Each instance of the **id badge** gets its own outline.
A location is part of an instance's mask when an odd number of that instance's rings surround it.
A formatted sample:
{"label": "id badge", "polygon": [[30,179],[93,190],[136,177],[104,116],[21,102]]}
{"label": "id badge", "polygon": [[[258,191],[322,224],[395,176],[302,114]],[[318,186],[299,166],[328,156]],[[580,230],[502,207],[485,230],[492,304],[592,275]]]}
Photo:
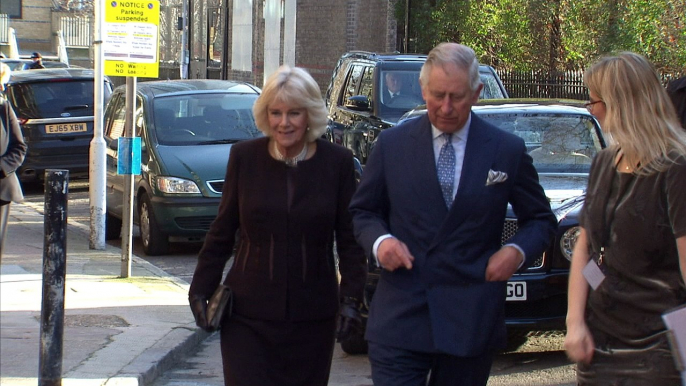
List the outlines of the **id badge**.
{"label": "id badge", "polygon": [[597,264],[594,259],[590,259],[589,261],[583,269],[582,272],[583,275],[591,287],[595,290],[598,288],[605,278],[605,275]]}

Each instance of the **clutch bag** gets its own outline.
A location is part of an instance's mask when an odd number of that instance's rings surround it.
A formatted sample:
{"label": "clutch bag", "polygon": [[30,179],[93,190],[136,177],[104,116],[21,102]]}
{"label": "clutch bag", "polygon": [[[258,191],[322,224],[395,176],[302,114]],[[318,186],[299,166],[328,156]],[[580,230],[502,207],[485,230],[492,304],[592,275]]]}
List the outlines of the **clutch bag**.
{"label": "clutch bag", "polygon": [[220,284],[215,291],[208,303],[207,312],[207,320],[210,327],[215,330],[219,328],[224,317],[230,317],[232,310],[233,297],[231,289],[227,286],[223,284]]}

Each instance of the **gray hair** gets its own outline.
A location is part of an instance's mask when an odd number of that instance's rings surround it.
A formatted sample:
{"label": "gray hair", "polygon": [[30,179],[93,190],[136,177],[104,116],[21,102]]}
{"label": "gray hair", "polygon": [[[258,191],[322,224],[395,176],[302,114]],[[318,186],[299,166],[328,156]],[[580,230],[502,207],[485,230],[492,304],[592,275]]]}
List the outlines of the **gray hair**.
{"label": "gray hair", "polygon": [[443,66],[450,64],[456,65],[459,69],[467,70],[469,77],[471,90],[475,91],[482,82],[479,73],[479,63],[476,57],[474,50],[462,44],[447,42],[439,44],[430,51],[426,61],[422,67],[419,78],[421,85],[426,86],[429,74],[434,65]]}

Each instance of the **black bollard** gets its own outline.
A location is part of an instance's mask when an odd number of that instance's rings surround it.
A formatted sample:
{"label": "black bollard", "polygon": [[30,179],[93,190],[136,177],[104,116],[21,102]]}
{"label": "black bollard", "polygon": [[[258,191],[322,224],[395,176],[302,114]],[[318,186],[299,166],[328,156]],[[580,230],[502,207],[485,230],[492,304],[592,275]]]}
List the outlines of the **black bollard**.
{"label": "black bollard", "polygon": [[64,319],[64,307],[66,271],[68,184],[69,170],[46,170],[45,175],[44,237],[43,260],[43,280],[41,314],[41,324],[39,370],[39,381],[38,386],[61,386],[62,382],[61,374],[62,369]]}

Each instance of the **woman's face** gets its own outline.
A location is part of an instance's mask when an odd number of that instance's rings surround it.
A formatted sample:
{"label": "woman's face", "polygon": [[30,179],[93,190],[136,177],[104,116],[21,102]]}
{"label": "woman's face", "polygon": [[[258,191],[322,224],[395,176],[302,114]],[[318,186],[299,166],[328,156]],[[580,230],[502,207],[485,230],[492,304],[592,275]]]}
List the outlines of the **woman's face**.
{"label": "woman's face", "polygon": [[293,157],[299,154],[306,142],[306,136],[308,124],[308,116],[306,108],[295,106],[281,102],[273,102],[268,107],[269,125],[272,139],[276,142],[278,148],[285,157]]}
{"label": "woman's face", "polygon": [[603,123],[606,113],[606,106],[605,102],[600,99],[593,91],[589,91],[590,100],[587,106],[589,111],[598,121],[604,130]]}

